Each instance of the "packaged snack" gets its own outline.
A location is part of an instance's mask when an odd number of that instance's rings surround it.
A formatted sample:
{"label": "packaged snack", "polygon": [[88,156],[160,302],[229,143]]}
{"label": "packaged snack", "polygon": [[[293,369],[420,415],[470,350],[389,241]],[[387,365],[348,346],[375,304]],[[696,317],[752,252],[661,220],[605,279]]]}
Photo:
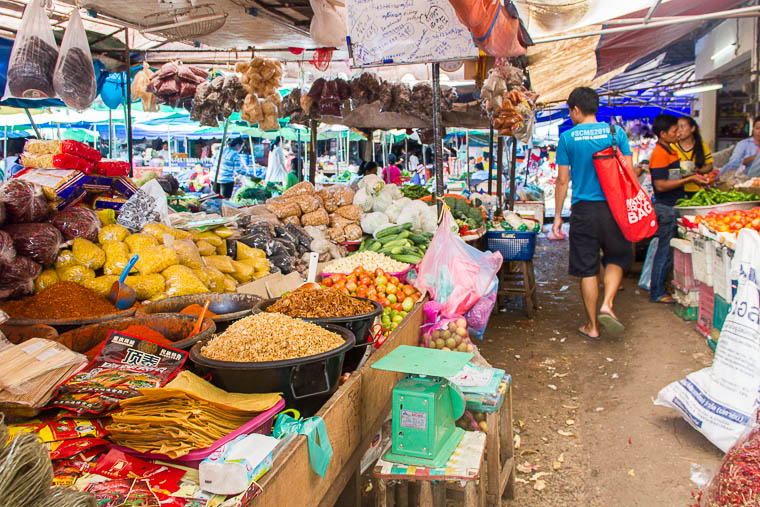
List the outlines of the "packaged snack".
{"label": "packaged snack", "polygon": [[188,240],[172,240],[165,245],[174,250],[177,255],[180,264],[188,267],[193,270],[202,268],[204,265],[201,255],[198,248],[191,240],[187,239]]}
{"label": "packaged snack", "polygon": [[53,269],[46,269],[35,279],[34,284],[35,293],[39,292],[48,287],[58,282],[59,278],[57,272]]}
{"label": "packaged snack", "polygon": [[140,254],[145,249],[157,246],[158,244],[157,240],[151,235],[143,233],[136,233],[128,236],[123,240],[128,246],[131,253],[136,253]]}
{"label": "packaged snack", "polygon": [[[103,270],[106,275],[120,275],[123,270],[129,261],[130,255],[129,249],[124,242],[105,240],[101,246],[106,255],[106,259]],[[130,273],[135,273],[138,271],[133,267]]]}
{"label": "packaged snack", "polygon": [[355,222],[359,222],[364,214],[364,210],[360,207],[352,204],[344,206],[338,208],[335,213],[344,218]]}
{"label": "packaged snack", "polygon": [[99,219],[95,212],[90,209],[80,206],[71,206],[55,214],[51,221],[63,234],[66,239],[83,238],[93,242],[97,241],[99,232],[101,227]]}
{"label": "packaged snack", "polygon": [[225,276],[222,272],[217,269],[208,267],[202,269],[208,276],[208,282],[206,285],[210,291],[220,293],[225,291]]}
{"label": "packaged snack", "polygon": [[239,241],[236,242],[237,252],[237,260],[249,259],[266,258],[266,254],[263,250],[256,248],[251,247]]}
{"label": "packaged snack", "polygon": [[301,218],[301,224],[304,226],[315,226],[328,225],[330,221],[327,211],[326,212],[324,208],[320,208],[315,211],[311,213],[304,214]]}
{"label": "packaged snack", "polygon": [[33,154],[54,154],[61,153],[61,141],[55,140],[46,140],[28,139],[24,145],[24,151]]}
{"label": "packaged snack", "polygon": [[84,279],[82,283],[83,286],[96,292],[101,296],[105,298],[109,295],[114,282],[118,280],[119,276],[115,275],[105,275],[97,277]]}
{"label": "packaged snack", "polygon": [[98,241],[102,243],[107,240],[124,241],[129,235],[129,231],[122,226],[114,223],[108,225],[104,225],[98,234]]}
{"label": "packaged snack", "polygon": [[285,201],[287,202],[273,202],[270,199],[266,204],[266,209],[276,216],[281,219],[292,216],[301,216],[301,211],[300,206],[295,202]]}
{"label": "packaged snack", "polygon": [[245,263],[237,261],[231,260],[231,262],[234,268],[234,272],[230,274],[236,279],[238,283],[245,283],[251,280],[254,276],[255,269],[251,266]]}
{"label": "packaged snack", "polygon": [[13,244],[13,240],[9,234],[4,231],[0,231],[0,264],[11,261],[16,256],[16,252]]}
{"label": "packaged snack", "polygon": [[56,258],[54,266],[56,270],[57,270],[69,267],[76,266],[77,262],[74,257],[72,252],[68,249],[61,249]]}
{"label": "packaged snack", "polygon": [[14,247],[18,255],[26,256],[46,267],[54,264],[59,250],[63,242],[63,238],[60,232],[56,227],[49,223],[18,223],[6,226],[5,231],[10,235],[13,240]]}
{"label": "packaged snack", "polygon": [[196,242],[196,247],[198,248],[199,252],[202,256],[207,256],[216,254],[216,247],[204,240],[200,240]]}
{"label": "packaged snack", "polygon": [[210,291],[192,271],[189,267],[180,265],[174,265],[165,269],[162,273],[166,281],[166,286],[165,293],[169,297],[203,293]]}
{"label": "packaged snack", "polygon": [[95,278],[95,274],[94,270],[82,265],[76,265],[56,270],[60,281],[68,281],[78,283],[83,285],[85,280]]}
{"label": "packaged snack", "polygon": [[68,154],[89,160],[93,162],[97,162],[101,160],[102,156],[99,151],[90,147],[86,144],[78,141],[70,140],[65,140],[61,142],[61,153]]}
{"label": "packaged snack", "polygon": [[141,301],[150,299],[164,292],[165,288],[165,278],[159,273],[152,273],[154,274],[128,276],[125,281],[125,284],[134,289],[136,293],[136,298]]}
{"label": "packaged snack", "polygon": [[225,242],[221,237],[210,231],[204,232],[195,232],[191,233],[193,240],[197,242],[202,240],[216,247],[217,247]]}
{"label": "packaged snack", "polygon": [[48,443],[86,438],[86,437],[99,439],[107,435],[107,432],[101,421],[75,418],[70,419],[48,420],[33,419],[24,423],[8,425],[9,438],[14,438],[18,435],[24,433],[36,433],[42,442]]}
{"label": "packaged snack", "polygon": [[139,272],[143,275],[162,272],[170,266],[178,264],[179,260],[174,250],[165,246],[156,246],[143,249],[139,253],[139,258],[135,266]]}
{"label": "packaged snack", "polygon": [[83,111],[91,106],[97,94],[97,86],[93,61],[90,51],[88,38],[78,10],[76,8],[71,14],[61,43],[61,47],[53,79],[54,90],[67,106],[79,111]]}
{"label": "packaged snack", "polygon": [[99,414],[116,407],[119,400],[139,396],[139,389],[161,387],[181,368],[187,357],[187,353],[167,346],[157,344],[112,331],[98,355],[85,369],[68,380],[60,387],[59,392],[50,404],[80,414],[90,413]]}
{"label": "packaged snack", "polygon": [[234,273],[235,269],[232,263],[232,259],[225,255],[213,255],[207,256],[204,259],[206,266],[217,269],[223,273],[228,274]]}
{"label": "packaged snack", "polygon": [[111,177],[129,176],[130,166],[128,162],[115,160],[103,159],[96,163],[95,172],[99,174]]}
{"label": "packaged snack", "polygon": [[76,238],[73,240],[72,251],[73,255],[78,264],[82,265],[95,270],[102,268],[106,261],[106,255],[104,251],[94,243],[82,238]]}
{"label": "packaged snack", "polygon": [[48,207],[40,186],[17,179],[12,179],[0,186],[0,201],[4,202],[6,210],[6,221],[10,223],[24,223],[37,222],[47,219],[49,212]]}

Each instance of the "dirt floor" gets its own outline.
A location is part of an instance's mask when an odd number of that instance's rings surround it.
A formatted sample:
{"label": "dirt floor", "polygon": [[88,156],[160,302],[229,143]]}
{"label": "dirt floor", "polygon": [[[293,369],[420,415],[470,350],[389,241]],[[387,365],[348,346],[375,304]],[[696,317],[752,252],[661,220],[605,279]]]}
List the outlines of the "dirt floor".
{"label": "dirt floor", "polygon": [[[536,250],[536,269],[540,308],[531,321],[520,310],[511,308],[505,313],[494,312],[480,352],[495,366],[501,367],[513,376],[514,418],[520,441],[516,454],[523,471],[518,473],[517,499],[503,503],[510,506],[683,506],[693,503],[692,493],[699,489],[690,479],[692,463],[715,470],[720,462],[722,453],[670,409],[653,405],[652,400],[663,386],[711,363],[712,353],[690,323],[680,320],[668,306],[650,304],[648,294],[637,288],[638,266],[624,281],[625,289],[617,296],[615,309],[627,329],[624,336],[591,342],[575,332],[584,319],[577,281],[567,275],[567,242],[550,242],[541,237]],[[530,481],[537,472],[549,473]]]}

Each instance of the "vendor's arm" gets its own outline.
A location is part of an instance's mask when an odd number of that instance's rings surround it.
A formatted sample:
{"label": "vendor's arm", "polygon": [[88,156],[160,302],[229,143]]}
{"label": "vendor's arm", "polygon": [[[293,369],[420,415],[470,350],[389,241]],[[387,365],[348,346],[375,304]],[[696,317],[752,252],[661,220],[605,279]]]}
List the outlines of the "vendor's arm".
{"label": "vendor's arm", "polygon": [[558,173],[555,184],[555,219],[552,229],[555,235],[559,236],[561,233],[562,220],[561,216],[570,182],[570,169],[569,165],[558,165]]}
{"label": "vendor's arm", "polygon": [[729,160],[721,170],[720,175],[728,171],[738,170],[741,165],[751,164],[757,152],[757,148],[752,138],[740,142],[736,145]]}
{"label": "vendor's arm", "polygon": [[657,192],[665,192],[677,189],[689,182],[693,182],[704,185],[708,183],[708,180],[703,176],[699,174],[694,174],[687,177],[675,180],[671,180],[667,179],[667,169],[665,178],[655,178],[656,171],[652,171],[653,185]]}

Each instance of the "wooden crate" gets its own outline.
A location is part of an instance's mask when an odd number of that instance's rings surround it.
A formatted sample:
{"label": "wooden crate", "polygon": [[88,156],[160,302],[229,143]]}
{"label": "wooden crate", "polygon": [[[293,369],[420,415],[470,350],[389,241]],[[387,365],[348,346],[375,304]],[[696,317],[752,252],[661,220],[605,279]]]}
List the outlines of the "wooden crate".
{"label": "wooden crate", "polygon": [[[402,324],[389,337],[385,344],[372,355],[367,363],[350,377],[327,402],[317,414],[324,419],[333,450],[333,455],[325,477],[321,477],[311,470],[306,438],[300,435],[277,459],[271,471],[266,474],[260,482],[263,492],[260,499],[254,500],[251,504],[283,507],[334,506],[340,497],[342,506],[360,503],[358,476],[360,460],[391,409],[391,392],[402,374],[372,369],[372,365],[400,345],[417,345],[423,318],[422,306],[428,299],[424,298],[409,314]],[[351,488],[346,488],[351,480]],[[345,488],[347,492],[341,497]]]}

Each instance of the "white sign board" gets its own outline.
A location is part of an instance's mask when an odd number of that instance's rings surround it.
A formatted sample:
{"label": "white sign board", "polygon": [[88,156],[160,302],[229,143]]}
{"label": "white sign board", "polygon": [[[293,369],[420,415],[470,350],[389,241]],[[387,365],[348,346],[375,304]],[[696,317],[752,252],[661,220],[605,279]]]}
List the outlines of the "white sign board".
{"label": "white sign board", "polygon": [[455,60],[475,59],[479,55],[468,28],[460,23],[453,8],[448,0],[347,0],[348,43],[355,67],[416,63],[425,63]]}

